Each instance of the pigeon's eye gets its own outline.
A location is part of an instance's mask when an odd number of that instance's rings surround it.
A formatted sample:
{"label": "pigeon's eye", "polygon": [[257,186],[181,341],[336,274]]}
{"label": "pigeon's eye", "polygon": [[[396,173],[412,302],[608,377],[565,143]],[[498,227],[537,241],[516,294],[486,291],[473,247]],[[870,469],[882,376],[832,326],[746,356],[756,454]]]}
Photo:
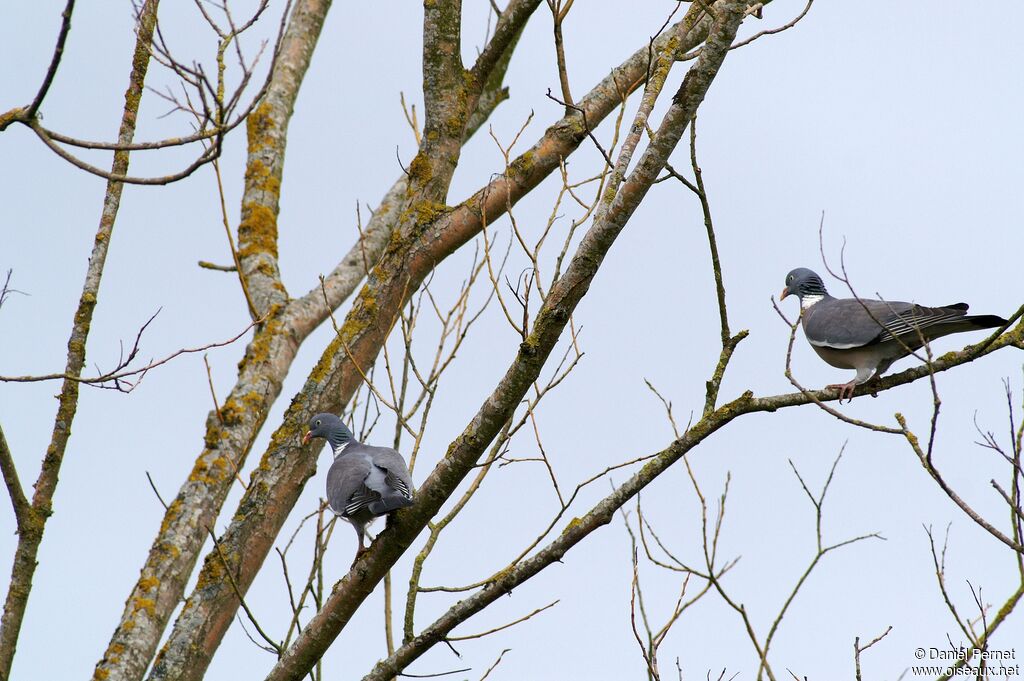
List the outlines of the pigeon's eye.
{"label": "pigeon's eye", "polygon": [[320,420],[316,420],[315,422],[315,426],[318,427],[321,425],[321,421]]}

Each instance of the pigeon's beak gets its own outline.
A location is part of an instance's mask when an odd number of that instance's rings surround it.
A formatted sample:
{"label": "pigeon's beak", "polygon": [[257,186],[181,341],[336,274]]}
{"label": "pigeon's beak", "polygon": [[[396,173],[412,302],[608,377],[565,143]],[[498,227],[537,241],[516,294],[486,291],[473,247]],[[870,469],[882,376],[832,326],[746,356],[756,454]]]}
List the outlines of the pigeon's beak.
{"label": "pigeon's beak", "polygon": [[782,290],[780,297],[780,301],[789,295],[790,295],[790,291],[789,291],[788,287],[787,287]]}
{"label": "pigeon's beak", "polygon": [[311,438],[312,432],[313,431],[308,431],[303,437],[302,442],[303,445],[307,445]]}

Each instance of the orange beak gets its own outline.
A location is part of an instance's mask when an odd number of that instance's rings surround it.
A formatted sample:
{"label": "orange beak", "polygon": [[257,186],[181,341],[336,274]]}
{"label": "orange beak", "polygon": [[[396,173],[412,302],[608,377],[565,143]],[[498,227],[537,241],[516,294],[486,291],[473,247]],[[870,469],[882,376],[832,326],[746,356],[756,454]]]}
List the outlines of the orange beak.
{"label": "orange beak", "polygon": [[305,445],[310,441],[312,431],[308,431],[303,437],[302,440],[302,444]]}
{"label": "orange beak", "polygon": [[787,287],[782,290],[781,296],[780,294],[780,301],[786,297],[791,294],[790,293],[788,287]]}

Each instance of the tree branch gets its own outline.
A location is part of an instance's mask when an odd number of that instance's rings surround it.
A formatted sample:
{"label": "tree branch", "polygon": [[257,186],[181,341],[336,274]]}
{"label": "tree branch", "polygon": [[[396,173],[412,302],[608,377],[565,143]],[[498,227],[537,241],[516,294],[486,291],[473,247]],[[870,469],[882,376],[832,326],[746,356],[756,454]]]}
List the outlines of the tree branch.
{"label": "tree branch", "polygon": [[[223,503],[232,480],[221,474],[222,469],[239,469],[280,388],[300,343],[352,292],[366,274],[367,264],[374,265],[403,220],[409,219],[407,178],[401,178],[386,195],[359,242],[324,281],[323,288],[317,287],[301,298],[288,302],[260,326],[241,363],[238,381],[221,410],[226,416],[223,424],[212,411],[207,420],[207,445],[179,495],[180,505],[172,504],[152,548],[141,582],[154,573],[173,577],[173,586],[167,590],[179,599],[201,546],[202,535],[194,529],[213,522]],[[237,599],[209,554],[199,580],[210,585],[188,600],[151,672],[152,679],[201,677],[238,607]],[[280,526],[247,545],[239,567],[238,585],[244,594],[269,550],[270,544]],[[272,441],[272,452],[283,444],[293,444],[308,418],[289,417]],[[256,519],[244,511],[235,520],[220,544],[229,555],[239,550],[231,535],[235,525],[251,526]],[[254,481],[241,504],[250,510],[254,494],[262,495],[268,492],[262,481]],[[474,111],[485,116],[502,98],[488,97]],[[172,570],[165,570],[168,543],[179,552]],[[299,485],[314,471],[308,458],[300,464],[308,471],[298,478]],[[290,60],[296,52],[282,45],[280,60]],[[276,464],[263,472],[272,478],[282,475]],[[295,500],[272,511],[281,511],[281,523]],[[496,59],[494,69],[504,71],[508,59]],[[341,346],[334,344],[332,352],[347,357]],[[161,631],[146,633],[159,639]],[[240,256],[246,249],[240,238]],[[265,541],[258,551],[250,548]],[[494,86],[500,92],[500,81]]]}
{"label": "tree branch", "polygon": [[[30,513],[21,527],[0,629],[0,679],[8,679],[37,563],[37,557],[47,519],[52,513],[52,501],[78,404],[79,382],[69,378],[64,380],[58,400],[58,408],[50,443],[35,484]],[[108,181],[101,216],[68,343],[68,352],[65,373],[70,377],[79,377],[85,364],[86,345],[114,224],[118,212],[123,184]],[[150,60],[150,48],[157,19],[158,0],[146,0],[140,12],[137,36],[118,138],[127,144],[133,138],[139,105]],[[119,151],[114,154],[112,173],[123,174],[128,170],[129,152]],[[55,71],[66,30],[58,45],[51,71]],[[37,97],[40,102],[46,91],[47,84]],[[65,17],[66,26],[70,20],[70,5]]]}
{"label": "tree branch", "polygon": [[[496,389],[419,490],[416,506],[395,516],[386,541],[377,541],[356,563],[353,570],[336,587],[322,608],[268,676],[268,681],[301,678],[334,639],[372,589],[469,472],[483,450],[497,434],[540,371],[575,308],[585,294],[604,257],[664,165],[718,71],[743,17],[744,2],[723,2],[700,59],[685,78],[659,130],[603,218],[596,218],[564,275],[551,290],[536,318],[531,334]],[[435,637],[420,635],[394,653],[397,664],[376,667],[368,678],[390,678],[434,643],[447,636],[448,630]],[[410,655],[410,646],[419,651]],[[404,649],[406,657],[397,658]]]}
{"label": "tree branch", "polygon": [[5,437],[2,427],[0,427],[0,467],[12,504],[19,533],[26,530],[31,520],[31,506],[24,493],[10,449]]}
{"label": "tree branch", "polygon": [[62,58],[66,40],[71,28],[71,20],[76,0],[67,0],[62,16],[62,20],[53,54],[46,73],[34,99],[27,107],[13,109],[0,115],[0,132],[4,131],[12,122],[24,122],[34,119],[54,80]]}
{"label": "tree branch", "polygon": [[252,306],[259,311],[260,323],[239,366],[238,380],[219,410],[211,410],[206,421],[204,447],[177,496],[169,506],[103,659],[97,664],[94,680],[131,681],[142,678],[154,655],[169,618],[178,605],[205,538],[205,527],[212,527],[232,485],[273,402],[280,393],[281,384],[304,336],[293,333],[283,303],[286,297],[277,268],[277,212],[287,124],[326,13],[330,6],[330,0],[299,0],[292,9],[267,82],[265,96],[248,117],[249,144],[241,223],[238,229],[239,276],[249,284]]}

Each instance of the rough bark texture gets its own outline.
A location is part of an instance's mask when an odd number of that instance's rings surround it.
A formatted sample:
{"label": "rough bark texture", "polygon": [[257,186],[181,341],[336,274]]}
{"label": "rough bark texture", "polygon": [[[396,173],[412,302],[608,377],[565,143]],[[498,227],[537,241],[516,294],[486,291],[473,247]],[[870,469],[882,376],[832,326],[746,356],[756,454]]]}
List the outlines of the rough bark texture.
{"label": "rough bark texture", "polygon": [[[316,472],[316,448],[298,445],[306,423],[316,412],[339,411],[363,380],[353,361],[364,370],[371,365],[404,300],[432,268],[475,235],[488,223],[503,215],[509,202],[514,203],[558,167],[559,160],[569,155],[587,135],[577,114],[555,123],[537,144],[513,163],[509,174],[498,178],[455,209],[438,208],[423,201],[408,202],[402,212],[414,222],[392,236],[384,256],[374,268],[338,335],[330,344],[293,401],[254,474],[231,523],[219,541],[232,566],[234,581],[243,593],[249,588],[308,478]],[[218,553],[212,551],[205,559],[196,590],[190,595],[151,678],[199,678],[238,608],[238,600]],[[637,87],[646,72],[649,48],[645,45],[597,86],[580,104],[594,126],[619,105],[622,88]],[[671,36],[683,34],[682,42],[694,46],[705,37],[709,21],[677,24],[653,46],[663,51]]]}
{"label": "rough bark texture", "polygon": [[300,340],[290,333],[284,316],[287,294],[280,280],[277,259],[277,216],[288,121],[330,3],[326,0],[300,0],[293,8],[264,100],[256,107],[247,120],[248,152],[239,236],[240,276],[246,277],[257,315],[263,319],[239,366],[239,378],[219,411],[213,409],[207,417],[204,446],[189,476],[169,507],[105,654],[95,668],[94,679],[128,681],[142,678],[153,656],[172,612],[178,605],[201,548],[233,483],[235,471],[241,467],[294,359]]}
{"label": "rough bark texture", "polygon": [[[745,1],[715,4],[716,21],[695,67],[688,73],[656,136],[602,218],[598,219],[585,236],[564,275],[551,290],[535,320],[533,331],[521,346],[517,356],[495,390],[418,491],[417,503],[410,509],[397,515],[372,548],[360,558],[349,574],[337,584],[320,612],[314,617],[267,677],[268,681],[298,680],[305,675],[331,644],[369,594],[464,479],[538,377],[577,305],[586,293],[608,251],[658,175],[706,93],[725,56],[743,16]],[[402,649],[416,648],[418,656],[425,650],[420,636]],[[404,664],[383,671],[381,678],[391,678],[404,668]]]}
{"label": "rough bark texture", "polygon": [[[47,519],[52,513],[52,501],[77,408],[80,385],[76,380],[65,379],[58,400],[58,408],[51,440],[43,461],[30,508],[19,523],[19,540],[15,555],[11,580],[0,625],[0,679],[8,679],[37,561],[36,559]],[[79,377],[85,362],[86,344],[97,299],[104,266],[120,202],[123,184],[108,181],[100,221],[86,273],[85,281],[68,343],[68,357],[64,374]],[[134,136],[137,114],[150,58],[149,49],[157,19],[158,0],[147,0],[140,11],[139,26],[118,140],[120,144],[129,144]],[[126,173],[129,165],[129,154],[126,150],[113,153],[112,173],[122,175]]]}
{"label": "rough bark texture", "polygon": [[[372,268],[369,281],[345,324],[350,342],[356,330],[361,340],[351,350],[364,361],[372,362],[396,318],[383,310],[401,310],[402,296],[411,295],[418,284],[409,285],[410,275],[401,268],[411,238],[401,232],[424,229],[444,208],[445,195],[463,143],[471,131],[466,123],[472,116],[478,124],[503,98],[497,96],[511,50],[521,29],[540,0],[516,0],[507,7],[492,39],[478,61],[486,59],[490,70],[481,71],[481,88],[466,79],[457,53],[447,54],[458,35],[458,28],[436,26],[432,38],[447,57],[424,64],[425,75],[460,86],[428,104],[425,140],[433,144],[433,162],[413,161],[410,174],[398,182],[389,192],[367,227],[365,244],[357,244],[325,281],[323,291],[318,287],[299,299],[290,301],[277,314],[271,306],[271,318],[263,327],[277,325],[269,342],[289,345],[272,345],[269,355],[286,371],[300,342],[328,315],[323,293],[335,308],[362,278],[366,261]],[[241,524],[251,527],[251,518],[264,512],[279,513],[282,524],[295,500],[286,509],[262,508],[271,484],[267,479],[281,474],[265,455],[221,545],[221,550],[207,555],[195,591],[187,600],[169,638],[155,660],[151,679],[201,678],[239,604],[233,587],[225,574],[225,558],[230,565],[242,564],[235,580],[244,592],[268,552],[274,536],[260,534],[258,540],[232,539],[232,529]],[[271,450],[281,452],[281,443],[296,444],[301,429],[313,412],[295,419],[293,402],[291,416],[272,438]],[[382,272],[391,273],[389,305],[379,305],[371,292]],[[438,21],[458,19],[458,3],[445,3]],[[436,263],[421,260],[414,276],[421,281]],[[310,465],[295,487],[296,494],[315,467]],[[353,391],[358,384],[358,372],[352,370],[349,381]],[[266,405],[276,397],[281,385],[278,379]],[[243,409],[242,419],[251,419],[256,408]],[[220,509],[223,495],[208,507],[213,512]],[[335,343],[331,354],[344,356],[346,351]],[[256,417],[261,425],[267,411],[261,405]],[[261,547],[261,552],[253,552],[251,542]],[[260,342],[262,328],[250,349]],[[198,551],[203,537],[198,538],[194,551]],[[322,378],[320,366],[312,374]],[[387,246],[383,261],[379,252]],[[425,159],[422,149],[416,158]]]}

